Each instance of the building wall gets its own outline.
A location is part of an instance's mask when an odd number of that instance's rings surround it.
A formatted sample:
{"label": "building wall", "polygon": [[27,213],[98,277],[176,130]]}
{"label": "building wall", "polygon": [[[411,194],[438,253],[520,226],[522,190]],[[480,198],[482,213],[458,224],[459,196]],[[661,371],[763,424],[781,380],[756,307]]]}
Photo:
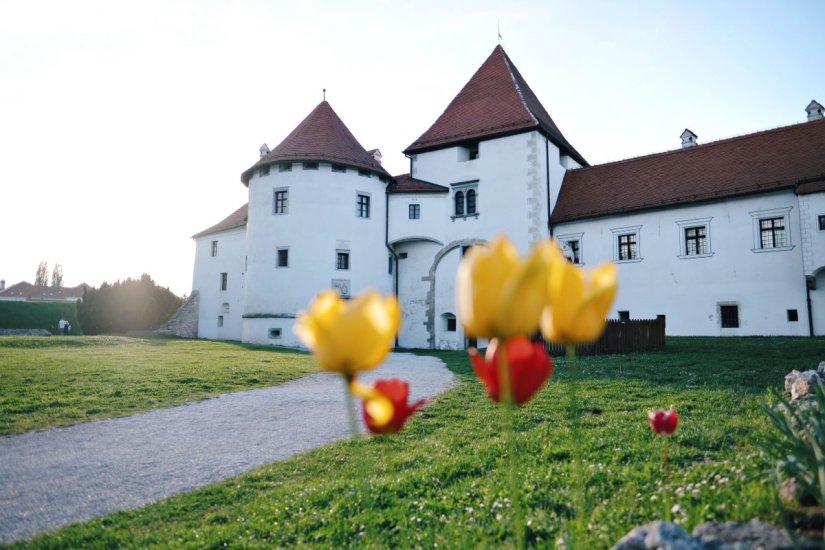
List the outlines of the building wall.
{"label": "building wall", "polygon": [[825,216],[825,192],[799,196],[801,224],[803,247],[804,275],[813,279],[813,287],[810,291],[811,307],[811,315],[815,335],[825,335],[825,230],[819,228],[819,216]]}
{"label": "building wall", "polygon": [[[193,290],[199,291],[198,318],[198,337],[208,339],[241,340],[245,270],[246,240],[246,227],[241,227],[195,239],[196,245],[195,266],[193,276]],[[227,273],[227,290],[221,290],[221,273]],[[212,241],[217,241],[217,254],[212,256]],[[219,326],[219,316],[223,316],[223,326]]]}
{"label": "building wall", "polygon": [[[565,235],[580,235],[582,259],[585,266],[591,268],[606,260],[617,260],[617,235],[638,231],[639,261],[619,261],[619,290],[611,317],[616,317],[618,311],[629,311],[631,318],[652,318],[661,314],[666,315],[668,335],[808,335],[805,283],[802,273],[802,254],[798,200],[792,192],[787,191],[590,220],[560,224],[554,226],[554,235],[563,239]],[[774,250],[760,250],[757,221],[759,217],[785,216],[789,232],[789,246]],[[709,253],[702,256],[686,256],[684,252],[684,228],[706,224],[709,231]],[[721,305],[737,305],[739,310],[739,328],[721,328]],[[796,310],[797,321],[788,321],[788,310]]]}
{"label": "building wall", "polygon": [[[447,225],[450,221],[450,199],[448,193],[404,193],[389,195],[389,222],[388,240],[391,245],[406,240],[428,239],[444,243]],[[419,205],[420,219],[409,219],[409,205]]]}
{"label": "building wall", "polygon": [[407,256],[398,260],[398,297],[401,304],[402,314],[402,326],[399,333],[399,346],[409,348],[429,348],[429,343],[428,317],[429,311],[428,295],[430,288],[429,280],[424,280],[428,275],[429,269],[437,252],[441,249],[443,245],[428,241],[406,241],[395,246],[396,254]]}
{"label": "building wall", "polygon": [[[388,271],[388,252],[384,244],[386,211],[385,184],[374,175],[367,177],[359,175],[357,170],[349,168],[344,172],[332,172],[330,163],[321,163],[317,170],[304,170],[302,163],[292,163],[292,170],[282,172],[274,165],[267,176],[254,175],[249,183],[249,215],[247,229],[248,273],[244,299],[245,326],[242,339],[247,342],[293,346],[300,343],[291,330],[282,330],[279,339],[270,338],[271,323],[290,324],[297,312],[306,308],[316,293],[331,287],[340,288],[344,294],[354,296],[368,289],[374,289],[384,294],[392,292],[392,278]],[[275,214],[274,203],[275,191],[287,190],[287,212]],[[369,218],[357,217],[357,194],[369,196]],[[337,270],[338,251],[349,253],[349,269]],[[277,265],[279,249],[288,250],[288,265],[282,268]]]}

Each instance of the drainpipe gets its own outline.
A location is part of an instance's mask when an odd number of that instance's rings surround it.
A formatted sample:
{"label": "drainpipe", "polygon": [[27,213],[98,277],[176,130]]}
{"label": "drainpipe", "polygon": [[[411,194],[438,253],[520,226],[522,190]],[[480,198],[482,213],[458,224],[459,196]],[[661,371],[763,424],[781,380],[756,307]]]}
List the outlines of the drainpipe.
{"label": "drainpipe", "polygon": [[553,237],[553,230],[550,219],[551,213],[550,181],[549,158],[549,139],[545,135],[545,141],[546,163],[545,161],[546,169],[546,180],[547,202],[547,212],[548,218],[547,225],[549,236]]}
{"label": "drainpipe", "polygon": [[[398,260],[398,256],[391,245],[390,246],[388,238],[389,212],[389,194],[388,190],[385,190],[385,246],[393,257],[394,269],[394,293],[398,299],[399,295],[399,273],[400,265]],[[396,332],[395,341],[395,347],[399,347],[399,340],[398,335]]]}
{"label": "drainpipe", "polygon": [[815,284],[815,276],[806,276],[806,292],[807,310],[809,326],[809,336],[814,338],[814,328],[813,323],[812,304],[811,297],[810,293],[812,288]]}

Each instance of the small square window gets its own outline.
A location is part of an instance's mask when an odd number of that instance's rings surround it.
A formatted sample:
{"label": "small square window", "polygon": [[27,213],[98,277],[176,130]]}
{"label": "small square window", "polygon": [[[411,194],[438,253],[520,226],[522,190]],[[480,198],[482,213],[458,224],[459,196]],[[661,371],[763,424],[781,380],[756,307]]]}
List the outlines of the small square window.
{"label": "small square window", "polygon": [[348,270],[350,265],[349,251],[337,251],[336,256],[336,270]]}
{"label": "small square window", "polygon": [[474,160],[479,158],[479,145],[478,141],[468,145],[468,154],[469,160]]}
{"label": "small square window", "polygon": [[708,253],[707,244],[707,239],[706,226],[697,226],[693,227],[684,227],[685,239],[685,255],[690,256],[701,255],[705,255]]}
{"label": "small square window", "polygon": [[362,169],[358,169],[358,175],[364,177],[371,177],[371,172],[368,170]]}
{"label": "small square window", "polygon": [[457,322],[455,317],[447,317],[446,322],[446,331],[449,332],[456,332],[457,330]]}
{"label": "small square window", "polygon": [[420,205],[418,204],[409,204],[409,219],[420,219]]}
{"label": "small square window", "polygon": [[787,318],[788,322],[798,322],[798,310],[796,309],[788,309],[787,312]]}
{"label": "small square window", "polygon": [[220,290],[222,291],[226,291],[228,287],[228,273],[224,272],[220,274]]}
{"label": "small square window", "polygon": [[223,327],[224,325],[224,317],[223,315],[219,315],[217,318],[217,326],[219,327]]}
{"label": "small square window", "polygon": [[370,218],[370,196],[363,194],[357,194],[357,217],[362,218]]}
{"label": "small square window", "polygon": [[739,318],[738,305],[720,305],[721,323],[721,328],[739,328]]}
{"label": "small square window", "polygon": [[259,176],[265,176],[269,175],[270,171],[270,165],[264,165],[266,166],[261,166],[259,169]]}
{"label": "small square window", "polygon": [[281,268],[284,267],[288,267],[289,259],[289,249],[277,249],[277,267]]}
{"label": "small square window", "polygon": [[279,328],[270,328],[268,332],[268,338],[271,339],[280,339],[281,337],[281,329]]}
{"label": "small square window", "polygon": [[279,163],[278,166],[278,171],[281,172],[291,172],[292,170],[292,163]]}
{"label": "small square window", "polygon": [[618,311],[619,320],[623,322],[629,321],[630,319],[630,314],[628,310],[622,310]]}
{"label": "small square window", "polygon": [[213,240],[212,242],[211,240],[211,256],[213,257],[217,256],[218,250],[218,242],[217,240]]}
{"label": "small square window", "polygon": [[344,173],[348,170],[346,170],[346,166],[344,165],[333,163],[331,168],[332,172],[340,172]]}
{"label": "small square window", "polygon": [[825,231],[825,215],[820,215],[819,214],[818,219],[819,230],[824,231]]}
{"label": "small square window", "polygon": [[303,170],[318,170],[319,166],[319,162],[304,162],[303,165]]}
{"label": "small square window", "polygon": [[636,233],[624,234],[618,235],[618,258],[620,261],[627,260],[633,260],[638,258],[637,237]]}

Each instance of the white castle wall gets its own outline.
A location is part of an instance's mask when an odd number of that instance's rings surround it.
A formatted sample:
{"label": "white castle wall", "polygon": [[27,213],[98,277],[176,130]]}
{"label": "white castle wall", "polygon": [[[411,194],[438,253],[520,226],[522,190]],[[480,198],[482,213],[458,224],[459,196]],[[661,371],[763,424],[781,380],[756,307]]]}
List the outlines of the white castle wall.
{"label": "white castle wall", "polygon": [[[318,170],[304,170],[301,163],[295,162],[289,172],[280,172],[277,165],[272,166],[269,175],[253,177],[249,183],[249,217],[247,229],[248,273],[244,301],[244,321],[243,340],[247,342],[291,346],[300,344],[291,329],[295,314],[306,308],[316,293],[337,285],[345,285],[353,296],[367,289],[374,289],[386,295],[392,291],[392,279],[388,271],[388,252],[384,245],[386,209],[385,198],[385,184],[374,175],[367,177],[359,175],[357,170],[350,168],[345,172],[332,172],[330,163],[321,163]],[[274,214],[274,192],[283,189],[288,191],[287,214]],[[359,218],[356,214],[357,197],[359,193],[370,196],[370,218]],[[338,250],[349,251],[350,264],[348,270],[335,269]],[[277,267],[277,252],[279,248],[288,249],[289,267]],[[271,338],[271,328],[281,328],[280,337]]]}
{"label": "white castle wall", "polygon": [[[197,238],[195,265],[193,276],[193,290],[199,291],[198,324],[198,337],[207,339],[240,340],[242,335],[242,323],[245,268],[246,236],[246,227],[241,227]],[[227,291],[221,290],[221,273],[227,273]],[[213,240],[218,242],[217,256],[211,255]],[[223,316],[223,327],[218,326],[218,316]]]}
{"label": "white castle wall", "polygon": [[[616,260],[616,235],[612,230],[622,228],[638,228],[640,261],[619,262],[619,292],[610,317],[616,317],[617,311],[628,310],[632,318],[652,318],[660,314],[666,315],[667,333],[671,335],[808,335],[805,287],[803,276],[798,203],[794,194],[788,191],[699,204],[555,225],[555,236],[582,233],[581,251],[585,267],[591,268],[605,260]],[[753,213],[776,211],[784,208],[788,216],[791,246],[787,250],[759,251]],[[710,256],[680,258],[684,232],[677,222],[707,219],[709,224]],[[740,328],[721,328],[719,304],[738,304]],[[789,323],[787,316],[788,309],[797,309],[798,321]]]}

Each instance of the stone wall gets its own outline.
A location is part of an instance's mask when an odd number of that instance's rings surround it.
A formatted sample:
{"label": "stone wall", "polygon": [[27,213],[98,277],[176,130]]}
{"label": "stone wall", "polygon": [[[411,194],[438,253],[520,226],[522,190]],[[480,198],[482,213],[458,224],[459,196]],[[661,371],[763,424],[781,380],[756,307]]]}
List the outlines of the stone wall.
{"label": "stone wall", "polygon": [[173,315],[168,322],[156,330],[154,334],[160,336],[166,336],[184,338],[197,338],[198,334],[198,322],[199,294],[197,290],[193,290],[193,292],[181,306]]}
{"label": "stone wall", "polygon": [[50,332],[44,329],[0,329],[0,336],[51,336]]}

